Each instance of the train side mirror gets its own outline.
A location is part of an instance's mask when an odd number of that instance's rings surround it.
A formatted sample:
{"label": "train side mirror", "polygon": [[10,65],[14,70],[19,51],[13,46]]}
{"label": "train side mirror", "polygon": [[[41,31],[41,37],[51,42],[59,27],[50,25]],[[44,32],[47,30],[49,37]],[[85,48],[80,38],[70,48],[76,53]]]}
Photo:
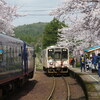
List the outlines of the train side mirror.
{"label": "train side mirror", "polygon": [[34,59],[36,56],[36,54],[33,54]]}

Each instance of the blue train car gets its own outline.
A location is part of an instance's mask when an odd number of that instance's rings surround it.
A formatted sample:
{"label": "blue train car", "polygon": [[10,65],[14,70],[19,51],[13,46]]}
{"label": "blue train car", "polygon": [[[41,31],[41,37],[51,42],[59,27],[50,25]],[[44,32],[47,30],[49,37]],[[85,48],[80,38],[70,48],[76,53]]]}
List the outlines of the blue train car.
{"label": "blue train car", "polygon": [[8,91],[13,89],[13,87],[19,85],[23,84],[26,79],[32,78],[34,74],[35,64],[35,57],[34,48],[29,46],[24,42],[21,40],[5,35],[4,35],[0,33],[0,95],[2,95],[5,91],[8,92]]}

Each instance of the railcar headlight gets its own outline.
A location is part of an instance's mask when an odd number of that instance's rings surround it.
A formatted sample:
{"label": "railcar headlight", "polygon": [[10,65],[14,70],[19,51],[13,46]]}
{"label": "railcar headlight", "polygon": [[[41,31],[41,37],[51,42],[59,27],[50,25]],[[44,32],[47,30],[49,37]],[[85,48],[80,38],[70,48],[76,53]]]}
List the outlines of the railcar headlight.
{"label": "railcar headlight", "polygon": [[49,49],[49,51],[52,51],[52,49]]}
{"label": "railcar headlight", "polygon": [[66,49],[63,49],[63,51],[66,51]]}
{"label": "railcar headlight", "polygon": [[51,62],[48,64],[53,65],[53,63]]}

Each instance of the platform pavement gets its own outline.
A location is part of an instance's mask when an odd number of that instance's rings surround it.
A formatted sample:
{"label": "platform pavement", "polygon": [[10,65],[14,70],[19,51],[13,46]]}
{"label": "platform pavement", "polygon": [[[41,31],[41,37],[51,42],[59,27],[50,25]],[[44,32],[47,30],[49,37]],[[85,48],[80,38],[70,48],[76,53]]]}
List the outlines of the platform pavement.
{"label": "platform pavement", "polygon": [[88,96],[88,100],[100,100],[100,79],[97,73],[98,72],[94,72],[94,73],[91,71],[81,72],[80,68],[74,68],[70,67],[69,69],[74,72],[76,73],[81,77],[85,84],[87,89]]}

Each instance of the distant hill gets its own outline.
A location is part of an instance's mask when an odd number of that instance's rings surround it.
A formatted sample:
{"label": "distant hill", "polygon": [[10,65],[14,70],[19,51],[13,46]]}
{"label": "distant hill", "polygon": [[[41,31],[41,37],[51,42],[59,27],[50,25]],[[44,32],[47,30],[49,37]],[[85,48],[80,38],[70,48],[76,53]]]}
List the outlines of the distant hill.
{"label": "distant hill", "polygon": [[27,41],[29,43],[34,42],[35,38],[36,37],[42,34],[44,30],[46,23],[38,22],[40,23],[36,23],[25,25],[19,26],[14,28],[15,34],[16,37],[21,39],[22,40]]}
{"label": "distant hill", "polygon": [[22,40],[23,40],[30,44],[34,44],[38,52],[39,46],[43,45],[41,43],[42,39],[43,38],[41,38],[45,27],[47,23],[38,22],[40,23],[36,23],[25,25],[19,26],[14,28],[14,32],[16,37],[21,39]]}

